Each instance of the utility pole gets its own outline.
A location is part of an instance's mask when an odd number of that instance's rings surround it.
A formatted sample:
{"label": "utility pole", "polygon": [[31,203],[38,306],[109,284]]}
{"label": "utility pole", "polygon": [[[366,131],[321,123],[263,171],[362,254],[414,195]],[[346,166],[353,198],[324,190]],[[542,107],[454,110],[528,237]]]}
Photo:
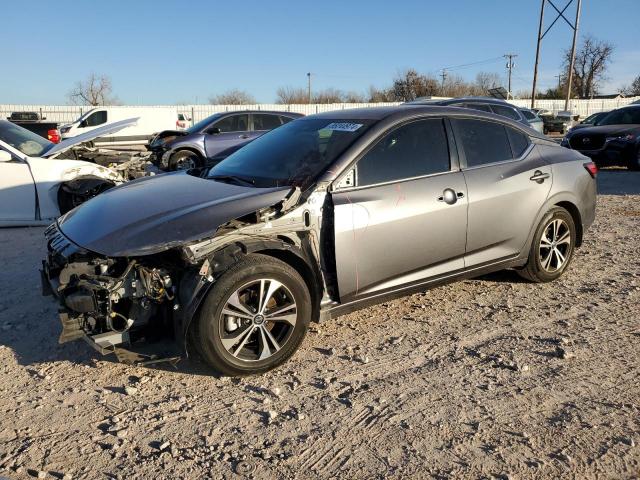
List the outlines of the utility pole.
{"label": "utility pole", "polygon": [[570,96],[571,96],[572,82],[575,58],[576,41],[579,27],[579,21],[581,9],[581,4],[582,0],[578,0],[576,11],[576,14],[573,31],[573,38],[572,45],[570,62],[568,75],[567,90],[564,110],[568,111]]}
{"label": "utility pole", "polygon": [[444,96],[444,89],[445,81],[447,77],[447,74],[446,69],[443,69],[441,75],[442,79],[441,92],[441,96]]}
{"label": "utility pole", "polygon": [[511,93],[511,89],[512,81],[511,83],[512,75],[512,69],[513,69],[515,65],[513,62],[513,58],[517,57],[519,55],[515,54],[510,53],[512,54],[505,54],[504,57],[508,59],[506,66],[508,70],[508,98],[510,95],[513,99],[513,95]]}
{"label": "utility pole", "polygon": [[540,49],[542,38],[542,31],[544,20],[544,12],[546,0],[542,0],[540,15],[538,35],[534,68],[533,82],[531,100],[531,109],[535,108],[536,85],[537,81],[538,67],[539,63]]}
{"label": "utility pole", "polygon": [[311,88],[311,72],[309,72],[307,73],[308,81],[308,103],[310,104],[312,103]]}
{"label": "utility pole", "polygon": [[[556,22],[561,18],[566,22],[573,31],[573,38],[570,63],[568,75],[567,89],[565,105],[565,110],[567,110],[571,93],[571,87],[575,57],[575,48],[578,31],[580,13],[582,0],[577,0],[575,22],[571,23],[564,14],[567,9],[575,0],[569,0],[561,11],[552,0],[542,0],[541,6],[535,63],[534,66],[534,71],[531,104],[531,108],[535,108],[535,99],[537,78],[541,43],[543,39]],[[558,13],[555,18],[543,33],[542,31],[544,19],[544,13],[546,2]]]}
{"label": "utility pole", "polygon": [[563,75],[561,74],[559,74],[554,77],[558,79],[558,91],[562,90],[561,89],[561,82]]}

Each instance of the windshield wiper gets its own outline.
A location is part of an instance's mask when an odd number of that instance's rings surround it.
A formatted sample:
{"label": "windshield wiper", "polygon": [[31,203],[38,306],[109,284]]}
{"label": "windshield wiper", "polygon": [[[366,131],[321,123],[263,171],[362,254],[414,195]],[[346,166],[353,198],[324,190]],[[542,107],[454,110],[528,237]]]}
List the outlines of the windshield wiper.
{"label": "windshield wiper", "polygon": [[209,179],[234,182],[238,184],[246,185],[251,186],[255,186],[255,181],[253,180],[233,175],[213,175],[208,177]]}

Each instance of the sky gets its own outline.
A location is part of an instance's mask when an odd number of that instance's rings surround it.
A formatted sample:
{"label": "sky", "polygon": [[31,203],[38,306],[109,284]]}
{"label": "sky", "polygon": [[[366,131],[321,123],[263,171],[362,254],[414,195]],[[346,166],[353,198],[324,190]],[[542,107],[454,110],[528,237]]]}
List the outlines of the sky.
{"label": "sky", "polygon": [[[3,2],[0,32],[1,81],[0,104],[64,104],[73,85],[93,72],[110,76],[115,94],[125,104],[148,104],[205,103],[210,96],[236,88],[249,92],[261,103],[274,103],[278,86],[306,87],[307,71],[312,73],[312,89],[334,88],[365,93],[371,84],[380,88],[390,85],[394,76],[410,67],[436,77],[444,67],[475,64],[448,70],[471,81],[479,71],[494,72],[506,77],[504,54],[516,53],[512,91],[531,89],[541,0],[385,0],[324,0],[317,2],[301,0],[183,1],[160,0],[56,1],[31,0],[19,2]],[[616,46],[603,93],[611,93],[640,75],[640,40],[637,20],[640,0],[583,0],[579,35],[591,34]],[[538,87],[543,90],[556,84],[563,50],[571,46],[572,31],[561,18],[542,42]],[[553,21],[552,9],[547,3],[545,23]],[[553,0],[561,9],[569,0]],[[569,7],[571,20],[576,11]]]}

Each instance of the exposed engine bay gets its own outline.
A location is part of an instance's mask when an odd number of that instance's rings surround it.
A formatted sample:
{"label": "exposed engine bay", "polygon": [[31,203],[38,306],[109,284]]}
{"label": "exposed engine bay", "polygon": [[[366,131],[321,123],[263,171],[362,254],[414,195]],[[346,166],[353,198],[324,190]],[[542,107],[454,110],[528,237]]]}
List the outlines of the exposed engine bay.
{"label": "exposed engine bay", "polygon": [[107,167],[121,175],[123,181],[133,180],[133,179],[155,174],[160,171],[151,163],[151,152],[143,151],[129,151],[115,150],[103,148],[89,147],[84,144],[72,147],[68,150],[60,154],[57,158],[87,161],[102,166]]}

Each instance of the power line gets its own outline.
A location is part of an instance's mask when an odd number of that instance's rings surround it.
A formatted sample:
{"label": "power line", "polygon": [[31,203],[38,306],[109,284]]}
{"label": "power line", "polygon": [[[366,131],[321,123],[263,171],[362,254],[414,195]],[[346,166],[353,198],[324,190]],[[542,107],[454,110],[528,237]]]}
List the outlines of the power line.
{"label": "power line", "polygon": [[496,57],[492,58],[469,63],[451,66],[441,68],[441,69],[438,70],[454,70],[482,64],[494,63],[505,58],[502,56],[498,56],[500,57]]}

